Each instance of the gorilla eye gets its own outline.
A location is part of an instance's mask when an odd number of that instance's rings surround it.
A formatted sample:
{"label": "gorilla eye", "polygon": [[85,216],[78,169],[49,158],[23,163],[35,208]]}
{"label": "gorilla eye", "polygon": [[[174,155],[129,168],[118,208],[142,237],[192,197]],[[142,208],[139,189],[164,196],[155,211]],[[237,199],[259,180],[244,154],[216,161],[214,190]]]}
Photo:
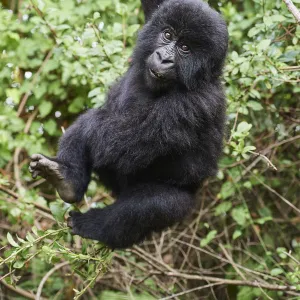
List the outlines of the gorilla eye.
{"label": "gorilla eye", "polygon": [[181,45],[181,49],[185,52],[189,52],[190,49],[189,48],[187,45]]}
{"label": "gorilla eye", "polygon": [[169,31],[165,31],[164,34],[165,39],[170,40],[172,39],[172,35]]}

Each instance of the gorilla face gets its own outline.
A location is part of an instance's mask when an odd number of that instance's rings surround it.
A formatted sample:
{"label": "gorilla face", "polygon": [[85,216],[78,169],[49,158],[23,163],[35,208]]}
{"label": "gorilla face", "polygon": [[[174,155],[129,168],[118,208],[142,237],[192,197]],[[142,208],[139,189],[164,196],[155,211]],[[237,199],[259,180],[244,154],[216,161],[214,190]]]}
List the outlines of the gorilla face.
{"label": "gorilla face", "polygon": [[176,68],[176,64],[178,61],[178,56],[182,57],[183,59],[190,54],[190,50],[189,46],[184,43],[179,37],[173,29],[169,27],[159,34],[157,43],[157,47],[153,53],[148,57],[145,70],[147,83],[151,86],[155,86],[162,85],[167,86],[178,79]]}
{"label": "gorilla face", "polygon": [[139,69],[143,69],[146,85],[153,90],[172,89],[174,85],[184,87],[190,90],[196,89],[205,81],[209,81],[214,80],[221,75],[223,64],[226,56],[228,41],[228,36],[226,24],[219,14],[208,6],[208,4],[198,0],[169,0],[164,2],[156,12],[152,16],[139,35],[137,46],[132,60],[139,64]]}

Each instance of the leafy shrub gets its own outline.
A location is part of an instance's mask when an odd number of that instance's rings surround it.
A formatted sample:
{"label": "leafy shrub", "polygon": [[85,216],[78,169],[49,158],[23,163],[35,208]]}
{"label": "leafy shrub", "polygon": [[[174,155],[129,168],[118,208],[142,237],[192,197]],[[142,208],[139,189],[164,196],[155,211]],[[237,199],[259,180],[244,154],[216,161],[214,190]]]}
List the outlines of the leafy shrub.
{"label": "leafy shrub", "polygon": [[[299,133],[300,51],[299,44],[300,32],[293,17],[281,0],[210,1],[212,5],[221,10],[229,25],[230,49],[224,75],[224,81],[228,103],[228,134],[217,180],[211,178],[202,188],[200,198],[201,206],[184,225],[180,225],[145,243],[144,248],[136,247],[129,252],[112,253],[101,244],[71,236],[64,222],[64,216],[71,207],[60,200],[43,180],[32,181],[27,170],[29,154],[38,152],[54,155],[58,138],[79,113],[88,108],[100,106],[111,83],[126,70],[138,30],[143,22],[139,0],[120,1],[48,0],[1,2],[4,6],[0,11],[0,203],[0,254],[0,279],[7,290],[28,298],[28,289],[49,298],[95,297],[94,292],[110,288],[101,297],[121,299],[132,288],[132,297],[150,299],[185,292],[183,299],[196,299],[204,295],[215,298],[226,293],[230,299],[292,299],[300,288],[299,196]],[[107,191],[92,180],[83,209],[90,205],[102,207],[114,200]],[[221,288],[192,290],[196,286],[204,286],[209,282],[217,284],[211,276],[225,281]],[[193,280],[189,277],[191,273],[199,274]],[[44,279],[52,283],[44,285]]]}

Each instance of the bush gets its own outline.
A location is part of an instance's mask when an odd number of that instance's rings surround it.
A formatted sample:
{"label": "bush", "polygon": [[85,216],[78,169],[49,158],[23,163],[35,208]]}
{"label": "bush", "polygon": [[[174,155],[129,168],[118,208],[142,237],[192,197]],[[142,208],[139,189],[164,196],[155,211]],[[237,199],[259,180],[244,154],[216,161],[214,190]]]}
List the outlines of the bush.
{"label": "bush", "polygon": [[[221,299],[226,294],[228,299],[290,299],[299,296],[300,285],[299,194],[300,68],[299,27],[283,2],[279,0],[211,1],[210,3],[222,12],[229,25],[230,49],[224,75],[224,80],[228,102],[228,134],[218,176],[207,181],[199,193],[199,207],[187,221],[128,251],[112,252],[99,243],[71,236],[63,219],[70,206],[62,202],[44,180],[32,181],[27,170],[29,155],[39,152],[50,155],[55,155],[57,141],[63,130],[69,126],[77,115],[88,108],[100,106],[111,83],[126,70],[138,30],[143,22],[139,0],[100,0],[77,0],[1,1],[3,7],[0,11],[0,100],[0,237],[0,280],[8,297],[31,298],[42,296],[57,299],[85,298],[122,299],[128,297],[139,299],[154,299],[165,297],[183,299],[198,299],[202,297]],[[102,186],[91,181],[83,210],[90,206],[102,207],[112,202],[113,198]]]}

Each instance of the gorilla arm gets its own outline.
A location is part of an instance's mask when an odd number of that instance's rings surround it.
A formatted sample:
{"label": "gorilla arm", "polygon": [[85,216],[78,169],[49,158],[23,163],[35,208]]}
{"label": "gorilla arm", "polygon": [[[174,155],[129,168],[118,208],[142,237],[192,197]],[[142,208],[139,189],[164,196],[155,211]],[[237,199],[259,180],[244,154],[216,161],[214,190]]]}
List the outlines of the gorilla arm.
{"label": "gorilla arm", "polygon": [[100,241],[113,248],[126,248],[143,241],[148,235],[154,231],[159,231],[181,220],[190,212],[194,205],[194,196],[190,192],[172,185],[151,183],[139,184],[125,190],[119,195],[115,203],[102,209],[92,209],[85,213],[71,212],[68,220],[68,224],[72,229],[72,233],[88,238]]}

